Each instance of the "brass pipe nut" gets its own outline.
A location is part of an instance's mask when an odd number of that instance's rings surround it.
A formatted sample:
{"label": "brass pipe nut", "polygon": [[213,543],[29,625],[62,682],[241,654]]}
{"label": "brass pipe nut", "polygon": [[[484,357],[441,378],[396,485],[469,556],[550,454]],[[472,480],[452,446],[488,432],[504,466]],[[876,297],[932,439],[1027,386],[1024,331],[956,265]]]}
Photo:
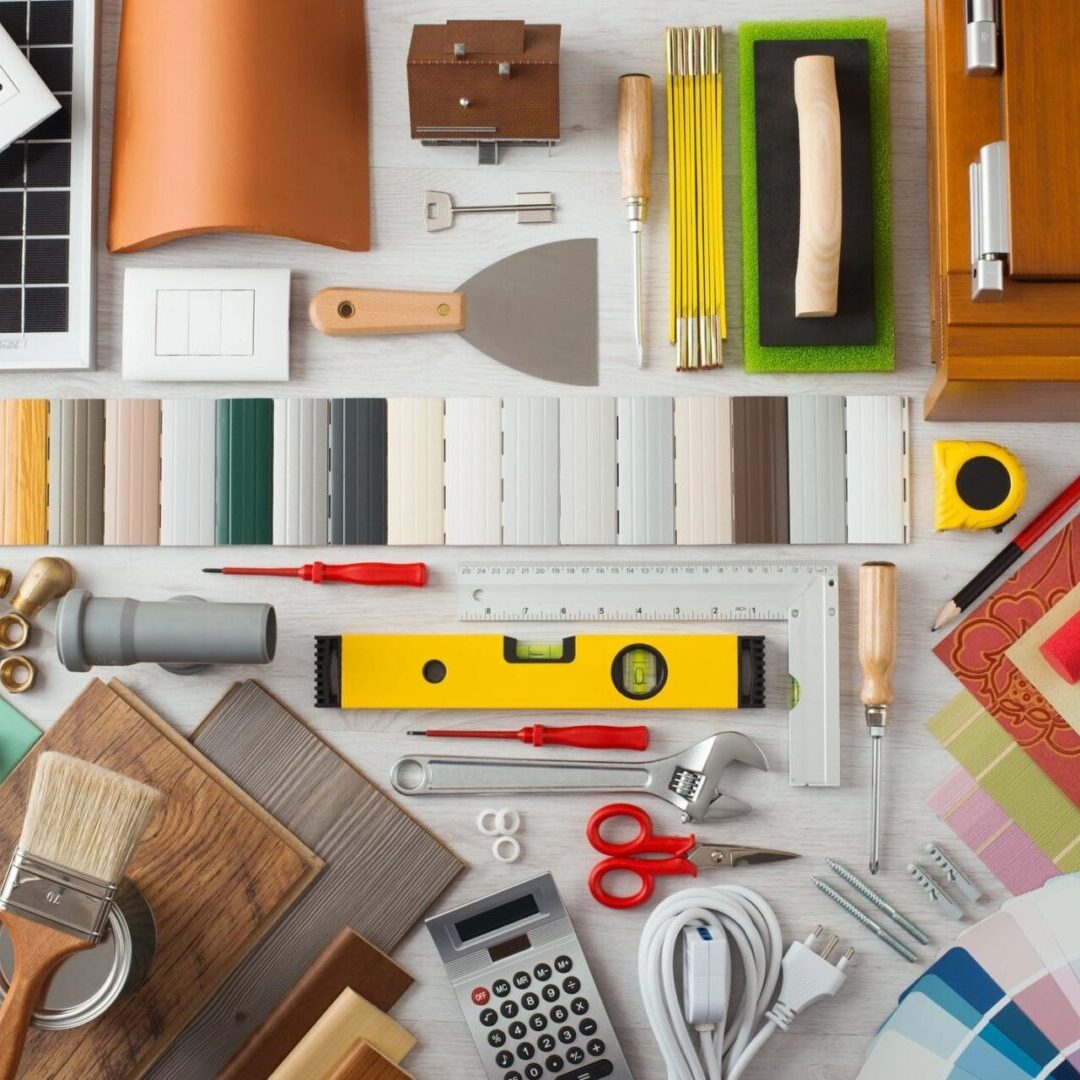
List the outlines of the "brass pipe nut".
{"label": "brass pipe nut", "polygon": [[8,594],[11,588],[13,577],[12,572],[8,569],[4,568],[0,568],[0,598],[5,598]]}
{"label": "brass pipe nut", "polygon": [[36,679],[37,671],[35,664],[27,657],[20,655],[12,655],[4,658],[0,663],[0,686],[9,693],[14,694],[23,693],[32,687]]}
{"label": "brass pipe nut", "polygon": [[29,641],[30,631],[30,624],[25,617],[15,612],[7,612],[0,616],[0,651],[11,652],[21,648]]}

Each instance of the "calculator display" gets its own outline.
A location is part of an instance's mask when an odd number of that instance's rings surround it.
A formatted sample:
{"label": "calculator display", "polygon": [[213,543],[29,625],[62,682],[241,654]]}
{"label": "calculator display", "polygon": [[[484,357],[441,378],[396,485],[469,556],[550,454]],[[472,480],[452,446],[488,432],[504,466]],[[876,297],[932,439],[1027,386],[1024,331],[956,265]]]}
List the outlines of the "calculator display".
{"label": "calculator display", "polygon": [[535,895],[530,893],[467,918],[455,924],[456,931],[461,942],[465,943],[513,924],[525,919],[539,914],[540,908]]}

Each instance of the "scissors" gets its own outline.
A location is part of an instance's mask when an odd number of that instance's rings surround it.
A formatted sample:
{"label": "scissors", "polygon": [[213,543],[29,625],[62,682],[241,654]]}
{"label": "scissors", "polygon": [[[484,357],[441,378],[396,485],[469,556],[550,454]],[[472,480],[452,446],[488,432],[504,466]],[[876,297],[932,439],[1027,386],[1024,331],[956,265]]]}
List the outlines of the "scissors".
{"label": "scissors", "polygon": [[[795,853],[764,848],[719,844],[698,844],[695,836],[664,836],[655,834],[649,813],[637,806],[620,802],[596,810],[588,822],[586,834],[593,848],[608,857],[597,864],[590,873],[589,890],[597,901],[611,908],[626,909],[643,904],[653,895],[656,876],[681,875],[696,877],[700,868],[721,868],[785,860],[798,857]],[[603,885],[604,877],[616,871],[625,871],[638,876],[641,888],[632,895],[620,896],[607,892]],[[601,832],[604,825],[617,818],[628,818],[637,823],[639,831],[631,840],[621,843],[606,840]],[[667,858],[641,858],[648,855],[671,856]]]}

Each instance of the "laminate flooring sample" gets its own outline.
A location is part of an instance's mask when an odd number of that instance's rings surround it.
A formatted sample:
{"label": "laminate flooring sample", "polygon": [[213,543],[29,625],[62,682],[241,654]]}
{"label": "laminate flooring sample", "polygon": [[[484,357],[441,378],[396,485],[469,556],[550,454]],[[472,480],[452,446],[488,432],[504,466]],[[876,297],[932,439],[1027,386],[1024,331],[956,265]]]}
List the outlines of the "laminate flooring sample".
{"label": "laminate flooring sample", "polygon": [[[51,750],[82,758],[154,786],[167,797],[135,854],[127,875],[146,898],[157,924],[157,949],[147,982],[92,1024],[68,1031],[30,1031],[19,1075],[24,1080],[133,1080],[140,1077],[222,983],[235,966],[319,872],[322,862],[182,737],[117,680],[107,686],[95,678],[41,738],[0,787],[0,850],[12,851],[18,840],[35,763],[40,752]],[[186,1080],[210,1075],[190,1070]]]}
{"label": "laminate flooring sample", "polygon": [[191,737],[194,745],[323,858],[327,867],[319,881],[242,963],[154,1069],[154,1080],[215,1076],[273,1006],[278,1002],[343,925],[348,925],[385,952],[397,944],[464,867],[462,861],[256,682],[248,681],[232,687]]}

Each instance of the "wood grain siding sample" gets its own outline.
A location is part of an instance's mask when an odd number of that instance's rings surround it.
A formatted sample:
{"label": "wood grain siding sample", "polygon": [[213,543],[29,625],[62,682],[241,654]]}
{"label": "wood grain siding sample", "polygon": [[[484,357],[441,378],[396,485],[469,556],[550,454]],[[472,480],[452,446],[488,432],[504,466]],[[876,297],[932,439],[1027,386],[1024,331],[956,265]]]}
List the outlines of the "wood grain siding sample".
{"label": "wood grain siding sample", "polygon": [[258,684],[246,681],[231,688],[193,735],[193,744],[326,861],[325,873],[266,938],[244,960],[153,1071],[154,1079],[215,1075],[312,962],[342,925],[349,925],[379,949],[392,950],[464,866],[458,858]]}
{"label": "wood grain siding sample", "polygon": [[790,542],[794,544],[842,544],[846,542],[845,437],[845,407],[843,398],[818,396],[794,396],[788,399],[788,451]]}
{"label": "wood grain siding sample", "polygon": [[735,397],[732,402],[734,493],[734,543],[739,544],[785,544],[789,542],[788,447],[787,399],[783,397]]}
{"label": "wood grain siding sample", "polygon": [[446,400],[445,433],[446,543],[452,545],[497,545],[502,542],[501,527],[501,401],[496,398],[451,398]]}
{"label": "wood grain siding sample", "polygon": [[1004,126],[1008,155],[1011,249],[1009,253],[1009,272],[1013,278],[1080,280],[1080,141],[1075,136],[1080,109],[1080,81],[1077,77],[1077,62],[1080,55],[1080,5],[1052,0],[1003,0],[1001,7]]}
{"label": "wood grain siding sample", "polygon": [[673,400],[667,397],[618,398],[617,407],[617,473],[618,543],[624,545],[675,544]]}
{"label": "wood grain siding sample", "polygon": [[415,1045],[415,1038],[398,1023],[350,989],[346,988],[283,1062],[271,1075],[270,1080],[314,1080],[328,1076],[358,1038],[368,1042],[393,1062],[399,1062]]}
{"label": "wood grain siding sample", "polygon": [[3,466],[3,496],[0,502],[0,537],[6,545],[43,545],[48,540],[48,441],[49,437],[48,400],[10,399],[3,402],[2,431],[0,435],[5,451]]}
{"label": "wood grain siding sample", "polygon": [[393,960],[348,927],[343,927],[284,996],[270,1011],[217,1076],[217,1080],[249,1080],[266,1077],[279,1065],[346,987],[350,987],[384,1012],[388,1012],[413,981]]}
{"label": "wood grain siding sample", "polygon": [[224,399],[217,402],[217,479],[216,539],[218,544],[270,544],[272,539],[273,431],[273,401],[269,399]]}
{"label": "wood grain siding sample", "polygon": [[90,546],[104,544],[104,401],[95,399],[54,399],[49,406],[49,504],[48,543],[58,546]]}
{"label": "wood grain siding sample", "polygon": [[723,545],[733,543],[731,404],[729,397],[675,398],[674,408],[675,495],[676,542],[681,545]]}
{"label": "wood grain siding sample", "polygon": [[616,401],[612,398],[588,397],[565,397],[560,399],[560,542],[565,545],[611,545],[617,543]]}
{"label": "wood grain siding sample", "polygon": [[328,484],[329,402],[324,399],[304,398],[275,399],[274,419],[273,544],[278,545],[323,546],[328,543],[329,488]]}
{"label": "wood grain siding sample", "polygon": [[444,401],[438,398],[393,398],[388,400],[388,438],[387,461],[388,493],[388,543],[392,545],[440,545],[444,543]]}
{"label": "wood grain siding sample", "polygon": [[161,544],[166,545],[213,546],[216,533],[216,403],[211,399],[172,399],[162,401],[161,432]]}
{"label": "wood grain siding sample", "polygon": [[167,796],[134,856],[128,875],[149,902],[157,923],[157,949],[147,982],[90,1025],[67,1031],[30,1031],[20,1076],[75,1080],[102,1077],[140,1078],[213,993],[244,953],[251,949],[316,876],[323,863],[196,750],[182,736],[119,683],[93,680],[0,786],[0,848],[10,852],[17,842],[37,754],[49,749],[82,758],[154,786]]}
{"label": "wood grain siding sample", "polygon": [[556,545],[559,541],[559,402],[557,398],[509,398],[503,403],[502,478],[503,504],[502,510],[503,543],[510,545]]}
{"label": "wood grain siding sample", "polygon": [[410,1080],[410,1075],[393,1062],[380,1053],[374,1046],[363,1040],[357,1040],[327,1076],[327,1080]]}
{"label": "wood grain siding sample", "polygon": [[104,482],[104,545],[157,545],[159,541],[160,455],[160,401],[147,399],[112,399],[105,402]]}
{"label": "wood grain siding sample", "polygon": [[352,399],[332,399],[330,406],[330,543],[350,545],[381,545],[387,543],[387,403],[385,399]]}

